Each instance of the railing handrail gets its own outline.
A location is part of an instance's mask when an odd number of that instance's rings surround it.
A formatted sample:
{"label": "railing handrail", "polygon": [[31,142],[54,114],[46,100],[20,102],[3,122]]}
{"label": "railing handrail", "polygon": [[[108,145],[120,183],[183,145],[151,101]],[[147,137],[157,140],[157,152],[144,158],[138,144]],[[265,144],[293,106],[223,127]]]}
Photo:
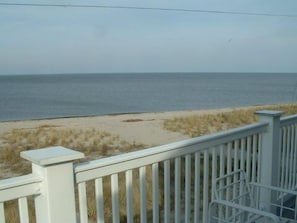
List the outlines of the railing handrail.
{"label": "railing handrail", "polygon": [[[266,130],[269,123],[263,122],[248,125],[236,128],[198,137],[177,142],[138,151],[131,152],[101,159],[78,164],[75,166],[76,180],[77,183],[94,179],[119,172],[119,170],[123,171],[159,162],[199,151],[238,139],[262,132]],[[99,168],[103,168],[105,171],[95,171]]]}
{"label": "railing handrail", "polygon": [[280,119],[280,128],[287,126],[292,125],[297,123],[297,115],[293,115],[285,117],[284,117]]}
{"label": "railing handrail", "polygon": [[4,202],[6,201],[34,195],[36,195],[40,194],[40,185],[39,185],[42,181],[42,179],[38,176],[36,176],[32,174],[27,174],[29,175],[20,176],[2,180],[0,180],[0,202]]}

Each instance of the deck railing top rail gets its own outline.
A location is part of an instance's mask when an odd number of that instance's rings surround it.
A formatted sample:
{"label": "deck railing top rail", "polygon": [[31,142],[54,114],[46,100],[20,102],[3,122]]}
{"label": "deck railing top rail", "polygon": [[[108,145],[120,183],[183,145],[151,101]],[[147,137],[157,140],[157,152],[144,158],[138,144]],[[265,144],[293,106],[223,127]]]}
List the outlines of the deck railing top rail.
{"label": "deck railing top rail", "polygon": [[297,124],[297,115],[291,115],[293,116],[284,117],[280,119],[280,126],[281,128],[285,126],[294,125],[292,124]]}
{"label": "deck railing top rail", "polygon": [[0,202],[4,202],[10,200],[17,199],[21,197],[25,197],[33,195],[37,195],[40,194],[40,187],[39,183],[43,181],[42,180],[41,177],[31,174],[27,175],[21,176],[20,177],[10,178],[5,180],[1,180],[0,183]]}
{"label": "deck railing top rail", "polygon": [[[245,126],[208,135],[203,136],[178,142],[133,152],[118,155],[101,159],[78,164],[75,167],[76,179],[77,183],[98,178],[106,175],[110,175],[119,171],[119,169],[123,171],[139,167],[174,158],[199,151],[235,140],[265,131],[268,124],[264,122],[262,123],[258,123]],[[106,170],[104,171],[88,173],[87,172],[98,168],[106,168]]]}

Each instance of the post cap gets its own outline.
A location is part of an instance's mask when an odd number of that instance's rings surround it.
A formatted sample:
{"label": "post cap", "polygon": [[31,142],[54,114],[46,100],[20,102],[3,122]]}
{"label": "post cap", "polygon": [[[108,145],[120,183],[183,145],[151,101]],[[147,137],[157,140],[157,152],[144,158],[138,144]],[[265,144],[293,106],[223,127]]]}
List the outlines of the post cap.
{"label": "post cap", "polygon": [[267,110],[262,110],[254,112],[256,115],[264,116],[275,117],[280,116],[284,113],[283,111]]}
{"label": "post cap", "polygon": [[84,154],[80,152],[58,146],[59,147],[50,147],[41,149],[26,151],[24,151],[20,153],[21,157],[33,163],[41,166],[45,166],[62,163],[75,160],[78,159],[84,158]]}

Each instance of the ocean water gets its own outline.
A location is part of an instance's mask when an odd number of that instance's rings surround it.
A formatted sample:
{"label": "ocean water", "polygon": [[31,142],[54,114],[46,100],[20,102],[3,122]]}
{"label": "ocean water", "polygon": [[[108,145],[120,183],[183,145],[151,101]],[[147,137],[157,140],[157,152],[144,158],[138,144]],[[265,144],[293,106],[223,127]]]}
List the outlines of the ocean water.
{"label": "ocean water", "polygon": [[131,74],[75,74],[53,75],[36,75],[0,76],[0,121],[19,120],[97,115],[127,113],[154,112],[217,108],[293,102],[297,101],[297,74],[276,74],[210,73],[139,73]]}

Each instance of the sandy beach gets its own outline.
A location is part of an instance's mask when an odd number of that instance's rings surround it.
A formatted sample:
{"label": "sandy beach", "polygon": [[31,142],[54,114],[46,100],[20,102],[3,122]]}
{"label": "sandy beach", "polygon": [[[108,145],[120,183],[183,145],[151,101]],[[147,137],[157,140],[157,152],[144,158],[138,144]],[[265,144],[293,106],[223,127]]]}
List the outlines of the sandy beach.
{"label": "sandy beach", "polygon": [[181,140],[188,138],[189,137],[176,132],[171,132],[163,129],[163,120],[170,119],[175,117],[208,114],[212,114],[229,111],[231,111],[235,108],[225,108],[223,109],[200,110],[186,111],[175,111],[169,112],[149,113],[131,114],[111,115],[88,117],[62,118],[56,119],[34,120],[4,122],[0,122],[0,134],[16,129],[33,129],[42,126],[51,126],[59,128],[81,129],[83,130],[92,129],[105,131],[119,136],[130,143],[136,143],[143,144],[147,146],[152,146],[165,144]]}
{"label": "sandy beach", "polygon": [[[85,117],[79,117],[18,121],[0,122],[0,149],[1,153],[0,160],[0,179],[26,173],[30,170],[30,165],[20,158],[19,153],[22,151],[60,145],[83,152],[86,155],[85,160],[92,160],[146,148],[175,142],[186,139],[191,137],[191,132],[179,131],[185,128],[184,124],[190,124],[189,128],[196,134],[198,128],[206,132],[200,134],[208,134],[216,130],[212,128],[207,132],[205,126],[212,126],[214,119],[221,124],[223,121],[225,125],[240,114],[249,119],[251,116],[249,112],[266,109],[285,110],[291,109],[291,114],[296,114],[296,104],[281,105],[283,106],[269,105],[215,109],[184,111],[177,111],[150,113],[126,114]],[[165,130],[164,125],[165,120],[173,120],[181,118],[184,123],[179,123],[170,131],[167,124]],[[227,113],[232,111],[232,116],[230,120],[221,120],[222,113]],[[207,122],[197,122],[193,119],[200,116]],[[193,126],[186,120],[191,120]],[[252,120],[245,120],[248,122]]]}

